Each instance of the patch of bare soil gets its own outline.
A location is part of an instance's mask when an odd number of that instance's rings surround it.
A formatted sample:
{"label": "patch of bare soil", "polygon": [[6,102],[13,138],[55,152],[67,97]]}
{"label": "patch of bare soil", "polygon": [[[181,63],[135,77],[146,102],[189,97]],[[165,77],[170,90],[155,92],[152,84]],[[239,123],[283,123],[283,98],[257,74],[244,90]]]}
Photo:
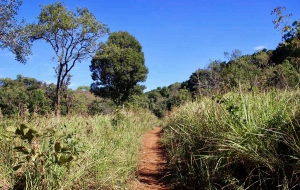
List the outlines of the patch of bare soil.
{"label": "patch of bare soil", "polygon": [[143,138],[143,147],[141,152],[141,156],[140,163],[138,171],[138,181],[133,182],[132,186],[131,186],[133,190],[171,190],[172,188],[170,184],[168,179],[170,175],[170,168],[168,168],[164,150],[160,142],[161,134],[163,129],[157,127],[145,134]]}

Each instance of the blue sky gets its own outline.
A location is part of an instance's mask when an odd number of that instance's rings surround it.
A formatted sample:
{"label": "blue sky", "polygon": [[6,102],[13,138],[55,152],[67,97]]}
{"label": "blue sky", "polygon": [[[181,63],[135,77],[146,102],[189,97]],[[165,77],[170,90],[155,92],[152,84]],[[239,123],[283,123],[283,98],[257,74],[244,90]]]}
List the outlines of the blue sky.
{"label": "blue sky", "polygon": [[[269,13],[277,6],[285,6],[287,9],[286,13],[292,13],[291,21],[300,19],[300,1],[295,0],[201,0],[81,0],[64,0],[64,4],[70,9],[74,10],[78,7],[86,7],[102,22],[107,24],[112,31],[127,31],[137,39],[143,47],[146,62],[149,72],[145,85],[150,90],[160,86],[167,86],[173,83],[186,81],[197,68],[205,68],[210,60],[225,59],[223,54],[225,51],[230,52],[235,49],[241,50],[243,54],[252,54],[259,48],[275,49],[281,39],[281,33],[275,29],[271,21],[276,17]],[[36,42],[33,46],[33,54],[25,66],[14,60],[14,56],[6,50],[0,50],[0,78],[8,77],[14,79],[20,74],[50,83],[56,81],[55,74],[53,68],[57,64],[50,59],[55,55],[49,44]],[[74,89],[82,85],[89,85],[93,82],[90,75],[89,67],[91,58],[81,63],[77,63],[71,72],[72,76],[70,87]],[[40,11],[39,5],[52,3],[56,1],[44,0],[23,0],[23,4],[20,8],[18,17],[24,17],[28,23],[34,22]],[[107,37],[101,40],[106,41]]]}

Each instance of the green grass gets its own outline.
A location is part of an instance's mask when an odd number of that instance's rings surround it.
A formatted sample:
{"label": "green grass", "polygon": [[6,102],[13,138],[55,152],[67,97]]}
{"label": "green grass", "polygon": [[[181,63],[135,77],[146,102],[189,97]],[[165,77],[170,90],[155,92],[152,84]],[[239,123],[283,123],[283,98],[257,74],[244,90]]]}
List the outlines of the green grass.
{"label": "green grass", "polygon": [[167,119],[163,141],[168,152],[169,160],[170,165],[174,168],[174,182],[181,186],[193,188],[212,189],[299,189],[300,165],[300,141],[299,136],[300,128],[299,124],[300,120],[300,91],[272,91],[272,92],[257,94],[229,93],[223,96],[217,96],[213,98],[203,98],[197,102],[189,103],[173,111]]}
{"label": "green grass", "polygon": [[[136,174],[138,161],[139,151],[141,144],[141,136],[151,128],[159,124],[157,118],[145,110],[140,110],[135,112],[133,111],[128,112],[120,111],[114,115],[110,116],[105,116],[101,115],[93,117],[62,117],[58,119],[54,117],[44,118],[37,118],[27,121],[26,125],[34,128],[41,132],[47,129],[54,129],[55,135],[51,137],[39,138],[39,146],[41,150],[50,155],[49,148],[55,146],[49,142],[63,139],[70,134],[72,134],[72,139],[80,152],[71,163],[69,168],[59,164],[46,165],[45,181],[48,189],[124,189],[130,179],[134,178]],[[42,189],[42,180],[38,169],[34,174],[32,168],[27,167],[17,172],[13,171],[13,167],[21,158],[19,154],[13,150],[14,147],[24,144],[23,140],[17,139],[9,142],[3,135],[9,134],[5,129],[11,126],[18,126],[25,121],[3,120],[0,124],[0,164],[0,189],[6,187],[12,188],[15,184],[20,184],[20,182],[26,182],[27,189]]]}

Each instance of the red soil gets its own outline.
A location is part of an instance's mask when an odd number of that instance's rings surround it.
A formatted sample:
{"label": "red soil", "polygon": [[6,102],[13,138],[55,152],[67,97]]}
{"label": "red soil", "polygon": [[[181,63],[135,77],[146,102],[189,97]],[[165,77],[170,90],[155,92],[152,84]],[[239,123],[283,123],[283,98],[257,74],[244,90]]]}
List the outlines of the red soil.
{"label": "red soil", "polygon": [[138,181],[134,182],[132,186],[132,190],[169,190],[173,188],[168,184],[167,180],[170,169],[168,168],[166,159],[164,155],[164,151],[160,142],[161,135],[162,129],[157,127],[147,133],[143,138],[143,145],[138,173]]}

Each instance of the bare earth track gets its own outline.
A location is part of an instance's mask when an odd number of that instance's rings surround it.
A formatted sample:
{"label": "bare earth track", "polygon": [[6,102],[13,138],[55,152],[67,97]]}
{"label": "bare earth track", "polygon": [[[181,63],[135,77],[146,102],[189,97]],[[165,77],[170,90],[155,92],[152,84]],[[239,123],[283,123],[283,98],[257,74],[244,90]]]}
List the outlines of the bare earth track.
{"label": "bare earth track", "polygon": [[170,169],[168,168],[167,163],[162,146],[161,147],[160,141],[162,129],[158,127],[156,127],[147,133],[143,138],[143,147],[142,149],[140,163],[138,171],[138,181],[134,182],[132,186],[132,190],[170,190],[172,189],[169,184],[167,179],[169,174]]}

